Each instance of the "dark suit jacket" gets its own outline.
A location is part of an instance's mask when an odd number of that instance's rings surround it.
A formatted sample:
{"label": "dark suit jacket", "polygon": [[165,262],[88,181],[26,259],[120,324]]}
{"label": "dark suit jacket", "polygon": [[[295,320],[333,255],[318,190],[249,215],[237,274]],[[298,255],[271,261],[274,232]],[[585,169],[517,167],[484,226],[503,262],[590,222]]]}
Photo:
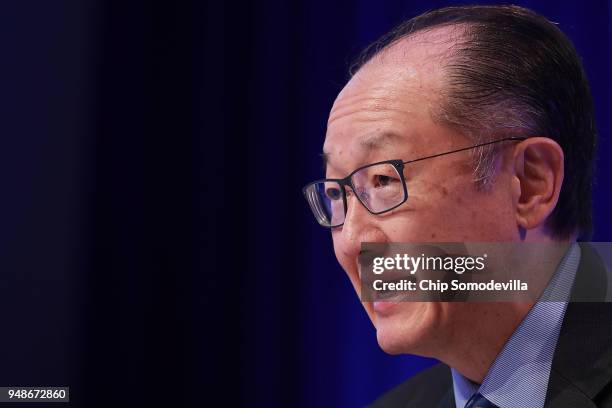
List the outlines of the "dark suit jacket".
{"label": "dark suit jacket", "polygon": [[[567,308],[553,358],[545,405],[552,408],[569,407],[575,408],[592,407],[612,407],[612,303],[586,302],[570,302]],[[373,403],[372,408],[406,408],[410,407],[429,408],[455,408],[455,404],[450,369],[445,364],[437,364],[396,387]],[[606,299],[607,275],[605,267],[596,252],[590,246],[581,244],[581,259],[572,291],[572,300],[588,299]]]}

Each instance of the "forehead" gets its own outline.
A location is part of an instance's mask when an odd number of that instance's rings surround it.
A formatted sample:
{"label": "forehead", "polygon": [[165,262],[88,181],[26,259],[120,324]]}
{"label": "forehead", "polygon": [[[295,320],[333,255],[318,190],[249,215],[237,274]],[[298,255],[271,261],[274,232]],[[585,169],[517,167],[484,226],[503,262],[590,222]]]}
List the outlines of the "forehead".
{"label": "forehead", "polygon": [[401,157],[387,157],[393,153],[399,154],[398,149],[416,152],[424,143],[431,144],[435,143],[432,133],[432,128],[436,127],[431,118],[431,113],[439,104],[443,82],[442,60],[447,57],[453,34],[450,27],[437,29],[400,41],[373,58],[359,70],[339,94],[330,113],[324,149],[324,154],[331,164],[342,164],[348,161],[352,164],[380,157],[381,160]]}

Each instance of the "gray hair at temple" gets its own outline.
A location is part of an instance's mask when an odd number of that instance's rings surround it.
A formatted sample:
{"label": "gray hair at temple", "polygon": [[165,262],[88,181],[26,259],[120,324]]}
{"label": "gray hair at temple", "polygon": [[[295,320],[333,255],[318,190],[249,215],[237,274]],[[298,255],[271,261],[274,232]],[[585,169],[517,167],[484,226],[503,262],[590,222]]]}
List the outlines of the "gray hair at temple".
{"label": "gray hair at temple", "polygon": [[[516,6],[459,6],[444,8],[422,14],[403,23],[366,48],[349,72],[353,75],[367,62],[382,51],[401,40],[426,30],[451,25],[459,27],[460,37],[451,45],[449,55],[443,60],[443,69],[447,70],[446,81],[442,89],[441,104],[432,113],[432,119],[474,139],[476,143],[509,136],[544,136],[555,140],[563,149],[565,156],[565,176],[558,203],[548,220],[546,225],[553,236],[559,239],[566,239],[576,232],[583,241],[592,233],[592,188],[597,135],[592,98],[587,79],[578,56],[571,42],[554,23],[528,9]],[[494,180],[495,147],[476,148],[474,159],[474,171],[476,182],[485,190]]]}

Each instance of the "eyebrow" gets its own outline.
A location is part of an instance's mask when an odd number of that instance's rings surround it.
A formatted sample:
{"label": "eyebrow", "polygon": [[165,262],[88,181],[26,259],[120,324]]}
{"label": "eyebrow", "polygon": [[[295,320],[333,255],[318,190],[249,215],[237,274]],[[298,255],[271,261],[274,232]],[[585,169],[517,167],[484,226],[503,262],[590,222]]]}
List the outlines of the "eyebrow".
{"label": "eyebrow", "polygon": [[[358,142],[358,146],[359,146],[364,150],[372,150],[379,149],[383,147],[392,145],[393,142],[403,138],[397,133],[392,131],[385,131],[380,133],[371,133],[365,136]],[[327,165],[331,163],[331,154],[327,152],[320,153],[322,160],[323,171],[326,169]]]}
{"label": "eyebrow", "polygon": [[369,134],[360,140],[359,144],[362,148],[367,149],[375,149],[380,148],[386,146],[392,145],[392,142],[402,139],[402,137],[397,133],[390,131],[384,131],[386,132]]}

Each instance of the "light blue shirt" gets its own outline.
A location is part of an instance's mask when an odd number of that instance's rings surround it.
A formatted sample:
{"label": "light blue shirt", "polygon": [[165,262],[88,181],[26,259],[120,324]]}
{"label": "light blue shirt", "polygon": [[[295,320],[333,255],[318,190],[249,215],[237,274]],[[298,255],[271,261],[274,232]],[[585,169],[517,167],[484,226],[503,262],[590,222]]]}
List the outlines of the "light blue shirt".
{"label": "light blue shirt", "polygon": [[[532,308],[499,353],[480,386],[474,383],[451,368],[454,394],[457,408],[464,408],[466,403],[474,393],[479,392],[490,401],[501,408],[523,406],[521,407],[540,408],[544,407],[545,400],[554,352],[567,305],[567,301],[539,301]],[[581,256],[580,247],[574,243],[565,255],[558,268],[541,297],[545,298],[552,293],[556,293],[552,299],[569,299],[571,290]]]}

